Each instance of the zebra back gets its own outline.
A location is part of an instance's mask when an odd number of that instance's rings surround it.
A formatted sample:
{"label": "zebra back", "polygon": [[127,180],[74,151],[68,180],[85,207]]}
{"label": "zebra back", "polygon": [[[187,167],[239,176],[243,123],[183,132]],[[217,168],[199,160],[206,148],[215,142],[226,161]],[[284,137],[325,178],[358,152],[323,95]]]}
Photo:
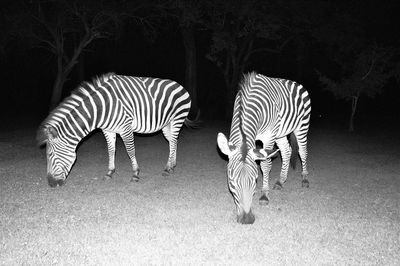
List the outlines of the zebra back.
{"label": "zebra back", "polygon": [[[108,73],[98,77],[94,78],[92,82],[84,82],[59,104],[40,125],[37,135],[38,144],[43,144],[49,136],[45,129],[51,126],[63,137],[76,143],[91,131],[97,128],[105,129],[119,133],[130,127],[131,131],[142,133],[151,133],[160,130],[172,119],[184,122],[191,104],[190,97],[186,90],[175,81],[152,78],[121,76],[114,73]],[[196,125],[187,120],[188,125]]]}

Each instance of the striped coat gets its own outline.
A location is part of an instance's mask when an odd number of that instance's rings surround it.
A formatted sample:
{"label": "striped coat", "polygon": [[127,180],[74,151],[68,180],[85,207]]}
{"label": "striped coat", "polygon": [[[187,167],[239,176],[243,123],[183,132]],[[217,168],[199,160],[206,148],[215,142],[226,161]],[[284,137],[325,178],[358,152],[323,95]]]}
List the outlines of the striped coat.
{"label": "striped coat", "polygon": [[187,119],[191,104],[190,96],[184,88],[174,81],[155,78],[150,78],[123,76],[110,73],[94,79],[92,82],[86,82],[82,84],[56,108],[49,115],[40,125],[37,136],[39,144],[46,144],[47,162],[47,175],[50,186],[62,185],[66,178],[76,158],[76,147],[83,137],[95,129],[101,129],[107,142],[109,158],[109,164],[106,178],[111,178],[115,170],[115,150],[116,134],[120,135],[125,145],[128,154],[131,160],[133,172],[132,181],[137,181],[139,177],[139,167],[136,159],[133,133],[152,133],[161,130],[169,143],[170,151],[164,174],[172,173],[176,164],[177,137],[183,124],[193,126],[194,122]]}

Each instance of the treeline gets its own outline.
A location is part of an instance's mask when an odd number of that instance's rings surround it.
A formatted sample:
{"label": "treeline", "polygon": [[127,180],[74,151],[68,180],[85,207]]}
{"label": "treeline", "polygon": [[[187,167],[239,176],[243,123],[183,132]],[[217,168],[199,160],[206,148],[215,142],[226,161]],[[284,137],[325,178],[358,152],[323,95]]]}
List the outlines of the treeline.
{"label": "treeline", "polygon": [[147,43],[161,42],[168,35],[179,36],[182,49],[172,47],[173,52],[183,58],[184,79],[183,84],[191,94],[194,105],[193,112],[201,105],[202,86],[198,75],[207,71],[199,61],[207,60],[214,65],[223,86],[217,89],[223,97],[219,103],[223,103],[225,118],[230,116],[237,86],[243,72],[256,70],[266,75],[273,73],[277,76],[307,83],[310,78],[315,79],[319,89],[330,91],[336,98],[349,100],[349,129],[354,131],[354,118],[360,98],[364,96],[372,97],[382,92],[388,82],[399,76],[398,34],[391,28],[396,21],[395,7],[397,1],[389,1],[378,5],[378,1],[348,1],[341,3],[334,1],[307,1],[289,0],[285,1],[239,0],[172,0],[156,1],[136,0],[132,1],[118,0],[15,0],[4,2],[1,11],[1,26],[0,48],[3,68],[7,67],[7,59],[14,51],[35,51],[38,58],[43,58],[38,66],[51,69],[50,75],[53,83],[48,105],[50,110],[58,104],[67,90],[65,84],[74,72],[80,74],[78,79],[85,79],[84,57],[99,42],[111,44],[95,52],[97,57],[104,53],[114,53],[118,46],[112,44],[124,42]]}

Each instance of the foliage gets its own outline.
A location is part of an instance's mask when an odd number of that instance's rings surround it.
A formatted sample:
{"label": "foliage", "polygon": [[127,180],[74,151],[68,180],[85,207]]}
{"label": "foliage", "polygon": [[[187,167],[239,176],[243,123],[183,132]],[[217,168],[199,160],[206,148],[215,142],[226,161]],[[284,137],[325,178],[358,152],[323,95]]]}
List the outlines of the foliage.
{"label": "foliage", "polygon": [[371,34],[368,30],[368,22],[362,17],[367,15],[356,13],[351,5],[342,5],[334,6],[333,11],[326,14],[325,20],[322,20],[320,25],[313,30],[313,37],[325,47],[325,52],[331,60],[333,67],[337,72],[333,75],[331,68],[329,75],[334,77],[328,77],[328,74],[317,71],[319,79],[325,90],[332,92],[335,97],[339,99],[343,99],[351,101],[351,110],[349,124],[349,132],[354,131],[354,120],[357,109],[357,105],[360,97],[364,96],[373,98],[378,94],[383,92],[384,86],[390,79],[396,75],[395,60],[399,50],[392,48],[386,45],[378,45],[378,40],[371,38]]}
{"label": "foliage", "polygon": [[391,61],[394,55],[394,50],[392,49],[380,47],[368,47],[358,53],[357,52],[353,58],[346,58],[341,67],[341,80],[335,80],[324,75],[318,72],[320,81],[323,85],[323,88],[333,93],[338,99],[350,99],[351,97],[363,95],[374,98],[378,94],[382,92],[384,86],[390,78],[394,76],[393,66]]}
{"label": "foliage", "polygon": [[239,0],[229,1],[218,0],[220,1],[206,1],[204,5],[204,26],[211,31],[211,45],[208,53],[206,57],[217,65],[223,73],[226,89],[227,101],[225,115],[228,117],[232,109],[234,96],[239,82],[240,77],[247,67],[251,57],[258,53],[279,53],[285,44],[285,38],[282,25],[283,23],[278,15],[273,11],[277,11],[271,6],[265,5],[265,2],[260,0],[242,1]]}
{"label": "foliage", "polygon": [[65,49],[63,52],[69,47],[73,47],[73,40],[87,38],[87,42],[97,39],[110,37],[118,26],[120,22],[118,11],[114,6],[111,1],[90,1],[92,0],[78,1],[55,0],[43,1],[40,0],[32,1],[19,0],[17,6],[20,17],[15,19],[16,31],[20,38],[30,42],[32,47],[44,48],[55,54],[60,53],[60,49]]}
{"label": "foliage", "polygon": [[[254,41],[257,39],[263,39],[271,42],[279,40],[281,36],[279,35],[280,25],[279,17],[273,15],[261,1],[254,0],[252,1],[221,1],[209,2],[207,7],[209,15],[207,19],[206,26],[212,30],[212,44],[209,52],[207,58],[214,62],[220,67],[228,67],[227,64],[234,63],[245,64],[250,54],[258,52],[254,47]],[[264,49],[273,52],[279,51],[273,48],[268,49]]]}
{"label": "foliage", "polygon": [[197,47],[196,32],[203,24],[203,19],[202,8],[204,1],[198,0],[159,0],[155,6],[154,11],[155,14],[159,14],[161,21],[163,22],[158,29],[164,29],[168,28],[174,30],[179,29],[184,49],[185,61],[185,79],[184,84],[185,88],[190,94],[192,102],[192,106],[190,112],[190,116],[194,116],[194,114],[198,113],[198,105],[197,74]]}
{"label": "foliage", "polygon": [[179,18],[179,23],[181,27],[188,27],[194,24],[199,24],[203,22],[202,19],[202,1],[200,0],[173,0],[174,4],[173,7],[177,9]]}
{"label": "foliage", "polygon": [[328,56],[332,61],[337,72],[334,78],[329,78],[327,74],[317,71],[320,81],[326,90],[331,91],[338,99],[348,99],[354,96],[359,96],[362,94],[369,97],[375,97],[375,95],[381,92],[383,87],[390,77],[394,76],[394,58],[397,53],[395,49],[385,46],[376,44],[377,42],[369,36],[368,29],[365,20],[360,17],[361,15],[355,12],[350,3],[343,6],[339,5],[330,6],[331,11],[326,13],[325,17],[318,26],[313,29],[312,33],[314,38],[323,45]]}
{"label": "foliage", "polygon": [[78,62],[81,55],[93,41],[100,39],[116,36],[116,32],[122,28],[123,21],[133,21],[140,24],[151,33],[152,24],[148,22],[147,13],[139,11],[149,5],[147,1],[141,0],[134,1],[88,0],[15,0],[8,8],[7,14],[11,14],[8,25],[11,33],[25,43],[27,48],[41,48],[47,50],[56,57],[56,75],[51,98],[50,109],[54,108],[61,98],[63,86],[71,71]]}

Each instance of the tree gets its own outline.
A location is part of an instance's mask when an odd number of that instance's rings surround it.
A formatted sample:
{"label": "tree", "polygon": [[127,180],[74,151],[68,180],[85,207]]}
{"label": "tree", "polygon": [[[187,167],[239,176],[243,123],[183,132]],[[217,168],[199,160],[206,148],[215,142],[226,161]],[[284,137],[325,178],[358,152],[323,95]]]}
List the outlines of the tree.
{"label": "tree", "polygon": [[325,89],[331,92],[339,99],[345,99],[351,101],[351,109],[349,119],[349,124],[348,128],[349,132],[354,132],[354,121],[360,96],[364,96],[374,98],[377,94],[382,93],[384,86],[395,73],[391,68],[392,64],[390,62],[394,55],[393,50],[387,48],[371,47],[367,47],[355,56],[353,65],[353,69],[340,79],[341,80],[336,81],[326,76],[319,73],[319,78]]}
{"label": "tree", "polygon": [[159,25],[159,29],[163,29],[167,28],[170,30],[178,26],[181,34],[183,47],[185,52],[185,74],[184,87],[190,93],[192,103],[191,108],[190,115],[193,116],[198,113],[198,97],[197,74],[197,56],[196,35],[196,31],[199,25],[202,25],[203,20],[202,11],[203,1],[199,0],[171,0],[165,1],[161,0],[154,6],[153,13],[160,14],[162,25]]}
{"label": "tree", "polygon": [[[1,31],[0,40],[0,58],[6,55],[8,48],[13,47],[22,42],[18,42],[20,38],[21,33],[26,31],[20,29],[22,25],[27,24],[21,22],[26,22],[23,18],[27,15],[26,11],[21,7],[22,2],[17,0],[16,1],[10,0],[6,0],[2,3],[2,7],[0,9],[0,33]],[[24,30],[27,27],[23,27]]]}
{"label": "tree", "polygon": [[84,49],[94,41],[101,38],[106,38],[110,36],[110,27],[117,18],[116,14],[106,8],[107,4],[104,0],[96,3],[89,1],[70,1],[64,0],[42,1],[32,1],[28,7],[31,13],[31,18],[34,23],[31,29],[29,37],[35,40],[37,45],[48,50],[55,55],[57,68],[55,82],[54,80],[49,109],[51,110],[61,101],[63,86],[73,68],[78,62],[80,56]]}
{"label": "tree", "polygon": [[320,24],[321,19],[323,19],[325,15],[325,10],[332,8],[327,1],[309,1],[287,0],[283,2],[277,2],[274,4],[281,21],[281,28],[283,32],[281,35],[285,36],[287,45],[282,53],[290,56],[290,61],[295,71],[295,81],[302,82],[308,76],[306,72],[307,70],[307,63],[310,59],[311,50],[316,47],[313,47],[314,42],[312,37],[313,29]]}
{"label": "tree", "polygon": [[290,39],[285,39],[282,30],[282,21],[274,12],[273,5],[268,6],[262,1],[255,0],[247,1],[233,0],[235,1],[221,1],[207,1],[205,7],[208,15],[205,21],[206,27],[210,29],[212,33],[212,43],[207,58],[215,63],[222,71],[226,87],[227,102],[225,111],[227,117],[231,116],[234,99],[239,81],[241,76],[248,64],[251,57],[260,53],[279,53]]}
{"label": "tree", "polygon": [[180,11],[179,19],[179,23],[181,31],[183,43],[185,50],[185,86],[188,90],[191,96],[192,102],[192,106],[191,111],[192,113],[196,112],[198,115],[198,99],[197,76],[197,54],[195,34],[196,26],[201,20],[201,1],[194,0],[192,1],[177,1],[178,7]]}
{"label": "tree", "polygon": [[6,13],[4,9],[0,9],[0,32],[2,32],[2,34],[0,36],[0,58],[4,56],[5,52],[5,48],[9,41],[10,40],[9,29],[7,21]]}
{"label": "tree", "polygon": [[87,48],[90,44],[99,39],[106,38],[110,38],[120,26],[123,19],[135,19],[141,23],[145,24],[146,19],[136,16],[136,12],[144,7],[146,1],[139,0],[134,2],[103,0],[30,0],[15,0],[11,9],[14,12],[13,23],[16,34],[22,40],[31,48],[40,48],[48,51],[55,56],[56,68],[56,73],[50,100],[49,109],[52,110],[61,100],[63,87],[69,75],[78,62],[81,55]]}
{"label": "tree", "polygon": [[326,51],[333,64],[336,74],[331,71],[328,75],[326,70],[322,72],[318,70],[319,79],[324,89],[333,93],[336,98],[350,101],[351,105],[348,130],[354,132],[354,122],[360,97],[364,96],[372,98],[383,91],[384,85],[388,82],[390,78],[395,76],[395,67],[393,58],[396,54],[396,50],[385,46],[376,44],[376,41],[371,38],[366,29],[365,21],[352,12],[356,8],[346,7],[339,7],[330,14],[326,15],[326,20],[316,27],[313,33],[315,38],[319,41],[326,47]]}

